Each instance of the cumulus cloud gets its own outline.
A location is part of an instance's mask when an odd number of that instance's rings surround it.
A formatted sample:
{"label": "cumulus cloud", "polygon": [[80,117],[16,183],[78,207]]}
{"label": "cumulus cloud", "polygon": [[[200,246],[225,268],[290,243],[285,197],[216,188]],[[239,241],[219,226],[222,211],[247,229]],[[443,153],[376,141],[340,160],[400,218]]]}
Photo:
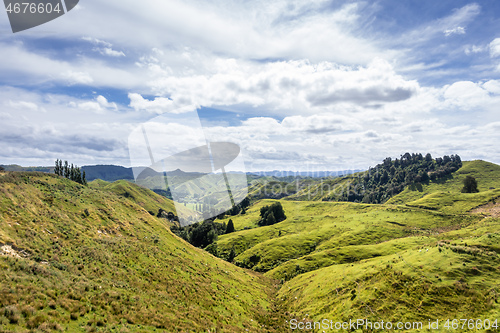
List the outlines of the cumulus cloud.
{"label": "cumulus cloud", "polygon": [[[462,81],[456,82],[444,88],[443,96],[445,99],[444,105],[448,106],[457,107],[464,110],[469,110],[475,108],[479,108],[483,110],[487,110],[495,103],[500,101],[498,94],[499,90],[499,85],[498,81],[493,81],[491,80],[482,84],[469,81]],[[492,97],[491,93],[495,94]]]}
{"label": "cumulus cloud", "polygon": [[444,31],[444,35],[447,36],[447,37],[452,35],[455,34],[461,35],[466,33],[465,30],[465,28],[461,26],[459,26],[451,29],[447,29]]}
{"label": "cumulus cloud", "polygon": [[[264,107],[276,114],[303,113],[315,113],[319,110],[324,110],[339,104],[368,105],[377,105],[406,100],[416,93],[419,88],[417,81],[407,80],[396,74],[389,63],[378,58],[365,67],[340,66],[329,62],[314,64],[307,61],[282,61],[263,63],[250,62],[233,59],[217,59],[211,64],[212,68],[204,74],[188,75],[170,75],[156,79],[151,83],[154,90],[179,104],[191,104],[207,106],[248,105],[255,107]],[[145,104],[139,98],[133,105]]]}
{"label": "cumulus cloud", "polygon": [[90,111],[98,113],[103,113],[106,109],[111,110],[117,110],[118,108],[116,103],[112,102],[108,102],[108,101],[104,96],[100,95],[99,94],[94,101],[90,101],[82,102],[77,104],[73,102],[69,105],[76,106],[83,110]]}

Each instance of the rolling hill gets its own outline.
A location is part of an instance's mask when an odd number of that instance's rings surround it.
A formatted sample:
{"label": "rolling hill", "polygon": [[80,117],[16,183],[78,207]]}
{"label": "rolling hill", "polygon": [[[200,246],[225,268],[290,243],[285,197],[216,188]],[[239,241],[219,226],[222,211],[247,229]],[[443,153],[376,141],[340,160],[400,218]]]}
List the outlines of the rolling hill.
{"label": "rolling hill", "polygon": [[[360,318],[374,322],[382,320],[399,321],[410,320],[421,321],[427,324],[429,319],[445,320],[449,318],[498,319],[500,312],[500,288],[497,282],[500,278],[500,229],[499,210],[500,166],[482,161],[464,162],[463,167],[445,179],[420,185],[411,186],[384,204],[368,204],[341,202],[280,200],[287,216],[286,220],[270,226],[258,227],[260,207],[271,204],[275,200],[262,200],[248,210],[246,215],[231,217],[237,231],[220,237],[214,245],[219,256],[226,257],[231,250],[236,251],[235,264],[262,272],[266,276],[281,280],[282,285],[278,296],[290,322],[314,323],[326,318],[338,321]],[[477,178],[480,192],[471,194],[460,193],[466,174]],[[445,331],[442,325],[438,331]]]}
{"label": "rolling hill", "polygon": [[96,181],[86,187],[51,174],[19,172],[0,172],[0,332],[12,332],[64,330],[74,332],[100,331],[143,332],[162,330],[170,332],[200,331],[235,332],[249,330],[253,332],[273,332],[272,297],[273,289],[272,280],[230,264],[188,244],[170,233],[168,220],[152,216],[148,211],[157,212],[160,208],[171,212],[174,203],[165,198],[125,181],[110,183]]}
{"label": "rolling hill", "polygon": [[[315,332],[323,332],[324,326],[313,326],[326,319],[338,322],[360,319],[372,322],[423,322],[423,331],[444,332],[446,320],[465,318],[499,323],[500,303],[500,166],[482,161],[470,161],[445,178],[411,185],[383,204],[372,204],[316,200],[262,199],[247,209],[246,214],[228,217],[217,222],[233,220],[236,231],[219,237],[210,247],[211,252],[224,259],[234,250],[234,265],[194,247],[170,233],[170,221],[155,216],[157,210],[174,211],[173,201],[123,180],[112,183],[96,180],[85,187],[54,175],[31,172],[0,172],[0,330],[7,332],[66,330],[73,331],[147,332],[157,330],[171,332],[247,332],[291,332],[290,323],[305,325]],[[284,221],[259,228],[260,208],[277,201],[281,202],[287,217]],[[461,193],[462,181],[468,175],[475,177],[479,185],[479,193]],[[428,320],[440,320],[439,329],[427,329]],[[347,178],[335,178],[331,182],[343,182]],[[358,332],[377,331],[361,327]],[[262,185],[255,181],[253,191]],[[314,183],[310,178],[302,181]]]}

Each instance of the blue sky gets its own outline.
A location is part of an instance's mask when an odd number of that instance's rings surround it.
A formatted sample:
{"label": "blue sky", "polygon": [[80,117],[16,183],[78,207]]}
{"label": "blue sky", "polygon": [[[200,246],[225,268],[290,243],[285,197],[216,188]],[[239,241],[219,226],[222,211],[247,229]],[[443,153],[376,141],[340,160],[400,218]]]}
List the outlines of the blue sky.
{"label": "blue sky", "polygon": [[[0,64],[0,164],[51,165],[55,159],[67,159],[79,165],[114,164],[129,166],[128,136],[136,126],[159,115],[198,112],[208,141],[232,141],[241,146],[247,170],[325,170],[364,169],[378,163],[387,156],[398,157],[406,152],[430,152],[434,155],[459,154],[464,160],[479,159],[500,163],[500,152],[497,146],[500,130],[500,2],[492,1],[307,1],[107,1],[82,0],[74,10],[51,22],[16,34],[11,32],[6,12],[0,13],[0,50],[3,60]],[[187,134],[175,137],[168,145],[177,146],[191,142]]]}

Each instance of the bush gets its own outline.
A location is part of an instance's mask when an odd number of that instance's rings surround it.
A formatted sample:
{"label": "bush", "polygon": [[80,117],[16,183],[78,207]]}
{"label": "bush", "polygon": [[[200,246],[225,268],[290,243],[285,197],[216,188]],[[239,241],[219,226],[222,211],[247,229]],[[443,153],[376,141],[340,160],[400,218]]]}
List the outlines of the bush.
{"label": "bush", "polygon": [[469,175],[464,179],[464,186],[461,191],[463,193],[476,193],[480,191],[477,188],[477,182],[475,178]]}
{"label": "bush", "polygon": [[261,218],[259,222],[258,221],[259,226],[273,225],[274,224],[282,221],[286,219],[286,215],[285,214],[282,206],[280,202],[276,202],[269,206],[265,206],[261,208],[260,213]]}

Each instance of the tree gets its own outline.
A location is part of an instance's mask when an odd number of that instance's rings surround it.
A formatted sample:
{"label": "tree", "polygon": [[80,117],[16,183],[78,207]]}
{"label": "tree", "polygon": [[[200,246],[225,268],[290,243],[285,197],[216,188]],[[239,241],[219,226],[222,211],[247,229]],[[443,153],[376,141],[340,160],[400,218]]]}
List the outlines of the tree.
{"label": "tree", "polygon": [[63,166],[62,160],[57,159],[55,163],[54,172],[57,175],[62,176],[66,178],[79,183],[85,186],[87,185],[86,176],[85,171],[82,171],[79,167],[72,164],[70,167],[68,161],[65,161]]}
{"label": "tree", "polygon": [[6,169],[2,166],[0,166],[0,171],[4,171]]}
{"label": "tree", "polygon": [[58,158],[55,162],[54,173],[57,175],[61,175],[62,171],[60,169],[59,160]]}
{"label": "tree", "polygon": [[83,171],[81,181],[82,179],[82,185],[86,185],[85,186],[87,185],[86,176],[86,175],[85,171]]}
{"label": "tree", "polygon": [[232,248],[227,259],[228,262],[233,262],[233,261],[236,256],[236,254],[234,248]]}
{"label": "tree", "polygon": [[226,229],[225,233],[227,234],[231,233],[235,231],[234,225],[232,219],[230,219],[226,227]]}
{"label": "tree", "polygon": [[476,193],[480,191],[477,188],[477,182],[475,178],[469,175],[464,179],[464,186],[461,191],[463,193]]}
{"label": "tree", "polygon": [[64,177],[69,179],[70,175],[70,170],[68,161],[65,161],[64,166]]}
{"label": "tree", "polygon": [[286,219],[286,215],[285,214],[282,206],[280,202],[276,202],[269,206],[265,206],[261,208],[260,213],[261,218],[259,222],[258,223],[259,226],[263,226],[275,224],[275,223],[280,222]]}
{"label": "tree", "polygon": [[276,220],[273,212],[272,211],[267,215],[266,220],[265,226],[266,225],[272,225],[276,223]]}

